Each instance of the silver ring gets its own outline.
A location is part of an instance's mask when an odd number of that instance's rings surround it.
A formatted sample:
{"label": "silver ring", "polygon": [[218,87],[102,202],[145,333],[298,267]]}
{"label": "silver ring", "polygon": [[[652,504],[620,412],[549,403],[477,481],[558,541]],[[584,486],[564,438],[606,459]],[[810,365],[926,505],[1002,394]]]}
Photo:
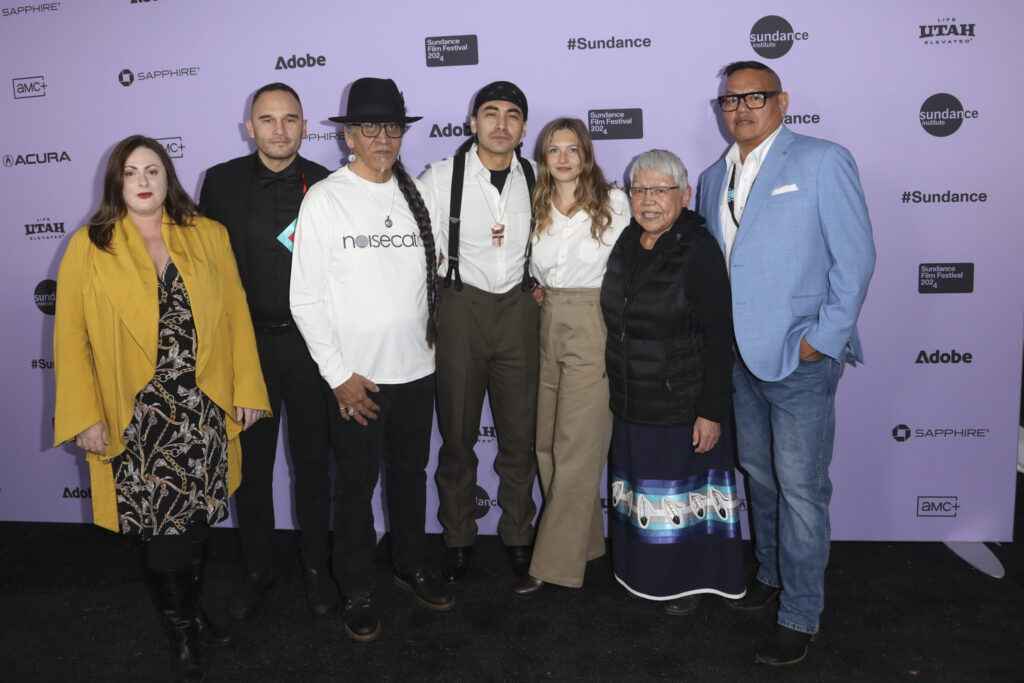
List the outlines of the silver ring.
{"label": "silver ring", "polygon": [[349,416],[353,416],[356,412],[356,409],[351,407],[349,409],[348,407],[347,413]]}

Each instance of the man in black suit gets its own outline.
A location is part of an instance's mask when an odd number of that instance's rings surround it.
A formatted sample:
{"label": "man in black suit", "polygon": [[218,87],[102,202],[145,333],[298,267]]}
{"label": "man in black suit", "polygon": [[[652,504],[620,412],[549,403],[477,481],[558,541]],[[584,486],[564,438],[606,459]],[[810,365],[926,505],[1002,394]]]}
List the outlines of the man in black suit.
{"label": "man in black suit", "polygon": [[329,512],[329,408],[334,401],[291,316],[289,306],[292,241],[299,206],[308,188],[328,175],[327,169],[297,155],[306,127],[298,94],[285,83],[271,83],[254,92],[247,129],[258,151],[212,167],[206,173],[200,196],[200,210],[208,217],[223,223],[228,231],[246,293],[256,333],[259,356],[274,415],[243,433],[242,481],[236,497],[242,552],[247,572],[230,599],[229,612],[238,621],[253,615],[271,586],[269,561],[274,527],[273,475],[282,400],[288,415],[288,438],[295,482],[296,515],[302,532],[300,544],[307,598],[312,612],[325,615],[338,602],[338,590],[327,567]]}

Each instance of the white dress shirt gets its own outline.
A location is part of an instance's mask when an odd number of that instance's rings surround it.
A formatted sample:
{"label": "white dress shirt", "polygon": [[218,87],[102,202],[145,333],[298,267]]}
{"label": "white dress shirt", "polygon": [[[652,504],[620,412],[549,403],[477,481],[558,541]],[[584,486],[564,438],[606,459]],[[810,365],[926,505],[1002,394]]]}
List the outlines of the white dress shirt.
{"label": "white dress shirt", "polygon": [[[408,383],[434,372],[434,352],[427,344],[426,258],[416,222],[394,178],[385,183],[373,183],[360,177],[345,166],[310,188],[301,205],[297,223],[290,287],[290,310],[324,379],[333,389],[357,373],[379,384]],[[418,181],[414,181],[432,217],[438,214],[430,194]],[[393,225],[390,229],[383,224],[389,209]]]}
{"label": "white dress shirt", "polygon": [[[734,209],[736,220],[742,222],[742,215],[751,189],[770,148],[782,127],[781,124],[771,135],[747,155],[745,161],[741,162],[738,143],[734,143],[727,153],[726,178],[730,178],[734,168],[736,173],[734,192]],[[720,218],[722,229],[726,264],[731,273],[731,252],[738,230],[728,206],[728,181],[720,205]]]}
{"label": "white dress shirt", "polygon": [[[491,184],[489,170],[482,164],[477,153],[477,146],[473,144],[466,161],[460,217],[459,272],[464,283],[491,293],[505,293],[522,282],[526,247],[530,232],[531,215],[529,191],[518,157],[513,156],[509,173],[502,194]],[[431,165],[419,178],[433,195],[433,200],[439,208],[439,228],[438,249],[444,256],[444,262],[438,267],[441,278],[447,272],[449,221],[453,158],[449,157]],[[504,243],[501,247],[492,245],[491,226],[497,223],[504,224]]]}
{"label": "white dress shirt", "polygon": [[612,248],[631,218],[630,204],[625,192],[613,187],[609,194],[609,202],[612,215],[611,225],[601,236],[600,242],[591,236],[592,216],[580,210],[571,218],[565,216],[552,205],[551,222],[534,240],[531,264],[531,273],[544,287],[563,288],[600,288]]}

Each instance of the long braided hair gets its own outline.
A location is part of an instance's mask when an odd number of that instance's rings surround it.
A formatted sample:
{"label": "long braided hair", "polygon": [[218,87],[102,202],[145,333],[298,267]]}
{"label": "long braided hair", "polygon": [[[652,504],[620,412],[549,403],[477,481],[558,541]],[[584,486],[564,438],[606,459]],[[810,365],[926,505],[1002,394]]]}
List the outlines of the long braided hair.
{"label": "long braided hair", "polygon": [[437,338],[437,260],[431,220],[427,209],[413,181],[399,159],[391,167],[399,188],[417,223],[421,240],[424,246],[426,261],[426,280],[428,311],[426,338],[429,346],[433,346]]}

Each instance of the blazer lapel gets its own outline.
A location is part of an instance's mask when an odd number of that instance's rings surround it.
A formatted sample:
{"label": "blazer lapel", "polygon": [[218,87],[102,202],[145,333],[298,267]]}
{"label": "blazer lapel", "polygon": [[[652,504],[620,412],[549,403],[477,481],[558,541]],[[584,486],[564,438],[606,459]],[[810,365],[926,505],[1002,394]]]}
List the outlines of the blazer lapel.
{"label": "blazer lapel", "polygon": [[751,225],[756,225],[757,215],[770,196],[771,189],[775,186],[775,182],[787,159],[788,152],[794,138],[793,134],[784,126],[772,144],[767,156],[761,166],[747,200],[737,233],[736,242],[740,241]]}
{"label": "blazer lapel", "polygon": [[97,275],[102,289],[130,333],[155,367],[157,346],[157,332],[159,315],[157,274],[139,230],[129,218],[125,217],[115,224],[110,246],[110,252],[100,251],[94,261]]}
{"label": "blazer lapel", "polygon": [[721,201],[725,191],[725,181],[727,162],[723,159],[714,165],[707,179],[709,184],[706,196],[708,205],[699,207],[707,223],[709,231],[718,243],[720,248],[724,250],[724,241],[720,219],[721,213]]}

